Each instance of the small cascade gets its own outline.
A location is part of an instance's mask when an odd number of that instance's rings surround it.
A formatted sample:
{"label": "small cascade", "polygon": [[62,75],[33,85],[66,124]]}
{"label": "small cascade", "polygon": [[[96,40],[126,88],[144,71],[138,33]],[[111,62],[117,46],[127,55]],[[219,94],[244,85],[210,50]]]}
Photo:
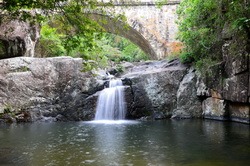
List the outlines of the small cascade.
{"label": "small cascade", "polygon": [[95,120],[121,120],[125,118],[126,108],[125,110],[124,91],[124,87],[122,83],[121,79],[111,79],[109,82],[109,87],[102,90],[99,96],[97,106],[95,118]]}

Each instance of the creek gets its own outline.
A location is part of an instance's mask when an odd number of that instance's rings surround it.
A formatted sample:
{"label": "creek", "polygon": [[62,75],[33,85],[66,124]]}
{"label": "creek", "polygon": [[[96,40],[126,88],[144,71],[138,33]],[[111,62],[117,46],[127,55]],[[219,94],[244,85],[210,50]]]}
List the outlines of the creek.
{"label": "creek", "polygon": [[67,165],[71,166],[82,165],[101,166],[112,165],[132,165],[137,166],[141,165],[174,166],[196,166],[217,165],[222,166],[249,165],[250,161],[249,155],[250,153],[250,130],[248,125],[236,123],[206,120],[190,120],[172,120],[150,121],[113,121],[116,123],[94,122],[68,122],[46,123],[5,124],[0,124],[0,166],[38,166]]}

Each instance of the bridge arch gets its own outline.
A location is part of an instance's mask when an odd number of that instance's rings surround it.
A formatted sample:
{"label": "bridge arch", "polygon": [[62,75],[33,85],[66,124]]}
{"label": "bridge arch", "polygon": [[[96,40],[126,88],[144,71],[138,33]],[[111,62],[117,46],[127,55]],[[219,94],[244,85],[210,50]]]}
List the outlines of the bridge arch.
{"label": "bridge arch", "polygon": [[[141,33],[136,30],[129,25],[125,24],[124,22],[115,20],[111,17],[106,15],[96,14],[91,14],[91,19],[98,22],[108,33],[112,33],[113,34],[118,35],[125,38],[129,40],[140,48],[144,53],[148,55],[148,56],[151,60],[155,60],[157,59],[157,55],[153,48],[147,40],[143,37]],[[106,24],[101,21],[99,20],[105,20]]]}
{"label": "bridge arch", "polygon": [[[97,14],[93,15],[93,19],[97,21],[101,19],[107,20],[107,24],[101,24],[104,28],[108,32],[119,35],[128,39],[132,42],[138,46],[152,59],[163,59],[168,56],[175,54],[179,52],[181,48],[181,43],[176,39],[176,35],[178,31],[178,28],[176,24],[177,16],[176,11],[179,4],[180,0],[175,1],[169,0],[160,7],[156,5],[159,0],[138,0],[139,3],[127,3],[123,1],[116,0],[114,6],[114,10],[112,10],[116,15],[123,14],[125,15],[127,19],[126,23],[119,21],[114,21],[109,15],[105,15]],[[128,29],[124,29],[124,24],[129,24]]]}

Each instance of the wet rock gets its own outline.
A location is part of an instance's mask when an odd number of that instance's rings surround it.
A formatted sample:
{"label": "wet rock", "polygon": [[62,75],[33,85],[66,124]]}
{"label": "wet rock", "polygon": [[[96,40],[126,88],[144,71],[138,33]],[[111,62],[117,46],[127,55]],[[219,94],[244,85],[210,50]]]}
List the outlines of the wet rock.
{"label": "wet rock", "polygon": [[131,79],[124,77],[126,78],[121,78],[123,85],[126,85],[131,86],[132,84],[132,83]]}
{"label": "wet rock", "polygon": [[137,120],[142,121],[152,121],[156,119],[152,118],[152,116],[144,116],[140,118]]}
{"label": "wet rock", "polygon": [[57,121],[67,121],[67,118],[60,114],[59,114],[55,117]]}
{"label": "wet rock", "polygon": [[159,120],[167,118],[166,115],[165,116],[163,112],[153,112],[152,116],[151,114],[152,119]]}
{"label": "wet rock", "polygon": [[117,72],[116,68],[110,68],[106,71],[110,74],[113,75],[117,75],[118,71]]}
{"label": "wet rock", "polygon": [[27,112],[20,112],[22,113],[18,113],[15,117],[16,121],[19,122],[29,122],[30,120],[30,114]]}

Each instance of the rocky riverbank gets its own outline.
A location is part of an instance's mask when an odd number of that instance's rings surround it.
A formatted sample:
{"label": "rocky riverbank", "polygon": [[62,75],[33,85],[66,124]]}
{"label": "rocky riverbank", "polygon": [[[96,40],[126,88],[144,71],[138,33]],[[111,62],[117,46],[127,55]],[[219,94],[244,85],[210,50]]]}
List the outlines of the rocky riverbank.
{"label": "rocky riverbank", "polygon": [[[0,115],[1,121],[8,122],[58,121],[83,120],[91,120],[94,118],[97,99],[99,93],[104,87],[106,80],[105,71],[92,72],[82,73],[82,59],[78,58],[63,57],[51,58],[40,58],[20,57],[16,58],[0,60]],[[224,94],[232,94],[225,98],[215,91],[215,88],[208,86],[210,85],[207,77],[200,77],[193,68],[188,67],[176,60],[170,61],[155,61],[149,62],[127,63],[122,64],[124,72],[118,74],[123,80],[126,87],[127,119],[154,119],[177,118],[208,118],[222,120],[229,120],[243,122],[249,124],[249,101],[240,96],[249,93],[247,88],[247,92],[243,91],[237,91],[237,82],[230,84],[234,79],[228,79],[224,88]],[[113,72],[117,72],[114,68]],[[220,84],[212,84],[218,86]],[[214,78],[219,80],[219,77]]]}

